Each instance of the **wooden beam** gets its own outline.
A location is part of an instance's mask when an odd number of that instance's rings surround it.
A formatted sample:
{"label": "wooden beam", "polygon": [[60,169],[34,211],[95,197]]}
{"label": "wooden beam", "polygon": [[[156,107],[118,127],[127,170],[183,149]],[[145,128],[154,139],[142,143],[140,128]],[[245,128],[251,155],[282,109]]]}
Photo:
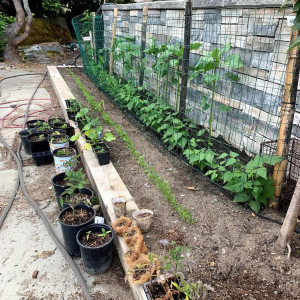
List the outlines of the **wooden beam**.
{"label": "wooden beam", "polygon": [[[108,165],[100,166],[96,157],[92,150],[83,150],[84,144],[86,143],[85,138],[81,137],[77,143],[77,149],[81,156],[83,166],[92,185],[95,193],[99,200],[103,214],[106,220],[112,222],[117,219],[112,204],[112,198],[121,196],[127,199],[126,207],[127,211],[127,215],[132,216],[133,211],[137,210],[138,208],[126,186],[111,162]],[[69,121],[72,126],[74,126],[74,122],[68,119],[65,100],[72,98],[75,99],[66,83],[55,66],[48,66],[48,74],[66,120]],[[122,237],[116,235],[114,242],[121,262],[126,274],[127,273],[128,267],[123,256],[129,250]],[[134,285],[129,283],[134,299],[139,300],[148,300],[143,289],[142,285]],[[80,132],[78,128],[75,128],[76,133]]]}

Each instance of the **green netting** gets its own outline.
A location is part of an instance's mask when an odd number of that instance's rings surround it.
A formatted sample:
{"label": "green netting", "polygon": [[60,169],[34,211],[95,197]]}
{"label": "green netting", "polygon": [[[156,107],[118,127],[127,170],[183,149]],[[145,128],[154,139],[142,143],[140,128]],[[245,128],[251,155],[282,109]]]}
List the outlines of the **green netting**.
{"label": "green netting", "polygon": [[[270,179],[274,164],[280,124],[281,108],[285,82],[290,30],[287,26],[285,15],[290,12],[273,8],[249,9],[196,9],[187,21],[191,23],[189,60],[183,60],[183,45],[185,29],[185,14],[183,10],[149,10],[147,17],[142,15],[142,10],[119,10],[116,20],[116,35],[112,42],[112,34],[114,19],[113,10],[105,10],[103,16],[89,17],[78,16],[72,21],[76,34],[86,73],[100,89],[108,94],[120,107],[143,123],[168,149],[185,160],[235,195],[239,195],[236,201],[253,201],[252,208],[261,204],[267,205],[266,198],[271,198],[273,186]],[[286,177],[291,182],[295,182],[299,174],[299,145],[297,140],[300,136],[298,105],[296,103],[296,114],[291,128],[293,137],[296,141],[290,144],[289,160]],[[185,99],[181,99],[182,64],[188,64],[189,68]],[[184,116],[179,111],[180,103],[186,100]],[[113,59],[113,74],[109,73],[110,55]],[[263,194],[268,197],[259,198]]]}

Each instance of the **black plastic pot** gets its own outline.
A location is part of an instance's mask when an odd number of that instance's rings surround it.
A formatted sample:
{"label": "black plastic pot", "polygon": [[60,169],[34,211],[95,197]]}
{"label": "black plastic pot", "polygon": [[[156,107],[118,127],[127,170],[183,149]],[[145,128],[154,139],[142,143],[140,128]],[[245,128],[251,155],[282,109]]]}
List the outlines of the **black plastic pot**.
{"label": "black plastic pot", "polygon": [[[36,132],[38,133],[33,133],[26,137],[27,140],[30,148],[31,153],[42,152],[49,151],[50,149],[48,139],[48,133],[44,132]],[[35,136],[39,136],[40,135],[45,135],[45,139],[41,141],[31,141],[30,139]]]}
{"label": "black plastic pot", "polygon": [[32,154],[30,148],[29,144],[27,140],[27,137],[31,134],[36,132],[38,131],[34,128],[30,129],[26,129],[19,132],[18,134],[20,138],[24,149],[26,153],[26,154],[30,155]]}
{"label": "black plastic pot", "polygon": [[[114,233],[111,227],[105,224],[92,224],[85,227],[78,231],[76,238],[76,240],[80,248],[81,255],[83,262],[84,268],[90,273],[95,274],[99,273],[103,273],[110,267],[112,260],[112,247],[113,243]],[[88,247],[83,245],[80,241],[82,237],[85,233],[89,231],[96,232],[102,232],[102,227],[107,231],[112,231],[108,234],[110,234],[111,238],[109,242],[101,246],[97,247]]]}
{"label": "black plastic pot", "polygon": [[38,127],[38,126],[34,124],[34,123],[38,121],[43,122],[45,122],[45,120],[41,119],[33,119],[35,120],[30,120],[26,122],[27,128],[30,129]]}
{"label": "black plastic pot", "polygon": [[[74,128],[67,123],[56,123],[58,124],[56,124],[53,126],[54,130],[58,129],[62,129],[66,131],[66,133],[70,138],[73,134],[74,136]],[[68,126],[66,128],[62,128],[62,126],[65,124]]]}
{"label": "black plastic pot", "polygon": [[[110,151],[108,146],[104,143],[98,143],[97,145],[93,145],[93,150],[97,157],[98,161],[100,165],[104,165],[109,164],[110,158]],[[102,153],[97,153],[97,151],[94,147],[96,146],[101,146],[104,150],[106,152]]]}
{"label": "black plastic pot", "polygon": [[53,163],[53,156],[51,152],[49,151],[43,151],[45,152],[40,152],[32,153],[32,157],[34,161],[37,166],[50,164]]}
{"label": "black plastic pot", "polygon": [[[58,182],[62,179],[66,177],[66,175],[65,173],[61,173],[56,175],[52,178],[52,183],[54,187],[55,192],[57,200],[59,201],[60,197],[60,195],[69,187],[66,185],[59,185]],[[61,208],[60,204],[59,207]]]}
{"label": "black plastic pot", "polygon": [[[75,190],[75,193],[80,193],[88,196],[88,198],[92,204],[93,196],[94,198],[94,193],[91,189],[87,188],[81,188],[83,189],[78,190],[80,189]],[[59,196],[61,197],[57,198],[58,206],[60,210],[64,209],[68,207],[69,207],[69,205],[68,203],[64,201],[64,198],[68,196],[66,193],[65,195]],[[63,201],[63,205],[61,205],[60,199],[62,196]],[[65,189],[67,188],[66,186]],[[64,174],[63,172],[62,174]]]}
{"label": "black plastic pot", "polygon": [[84,129],[85,123],[83,119],[82,119],[77,119],[76,122],[80,131],[82,131],[83,127]]}
{"label": "black plastic pot", "polygon": [[79,257],[81,256],[80,249],[78,244],[76,240],[76,236],[79,230],[86,226],[87,225],[94,223],[94,219],[96,214],[95,210],[91,207],[87,206],[83,204],[80,204],[75,207],[75,209],[85,208],[89,211],[92,212],[93,216],[90,220],[82,224],[78,225],[69,225],[62,223],[61,218],[66,212],[72,211],[72,210],[71,206],[63,210],[59,215],[59,216],[58,220],[61,226],[62,233],[66,251],[72,256]]}

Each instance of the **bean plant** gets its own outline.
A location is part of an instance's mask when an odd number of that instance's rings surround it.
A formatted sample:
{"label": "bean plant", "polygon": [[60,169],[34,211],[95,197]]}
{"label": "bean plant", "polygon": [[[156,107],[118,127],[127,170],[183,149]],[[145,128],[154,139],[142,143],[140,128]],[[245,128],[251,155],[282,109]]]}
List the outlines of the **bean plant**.
{"label": "bean plant", "polygon": [[212,146],[211,140],[212,130],[213,117],[213,113],[215,98],[215,91],[217,82],[225,77],[230,79],[234,81],[238,81],[238,76],[231,72],[225,72],[225,76],[221,76],[221,72],[217,72],[220,67],[231,70],[237,69],[242,67],[243,63],[239,55],[233,54],[225,56],[231,48],[231,43],[227,42],[222,49],[215,48],[211,51],[202,51],[203,56],[199,60],[199,61],[193,69],[190,79],[193,79],[200,74],[204,74],[204,81],[205,85],[212,89],[211,90],[210,103],[206,105],[207,101],[207,97],[203,96],[202,102],[204,102],[202,106],[204,110],[209,109],[208,142],[208,147]]}

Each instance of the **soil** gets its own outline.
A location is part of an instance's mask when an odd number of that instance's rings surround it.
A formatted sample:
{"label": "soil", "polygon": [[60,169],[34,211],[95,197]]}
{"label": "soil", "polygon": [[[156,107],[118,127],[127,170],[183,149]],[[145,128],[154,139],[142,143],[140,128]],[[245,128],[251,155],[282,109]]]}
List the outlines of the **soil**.
{"label": "soil", "polygon": [[79,225],[88,222],[93,216],[93,214],[89,211],[85,209],[75,209],[75,211],[68,211],[62,216],[61,217],[61,222],[68,225]]}
{"label": "soil", "polygon": [[147,285],[147,289],[150,294],[153,298],[154,299],[158,298],[162,298],[166,293],[162,285],[157,283],[152,285],[152,290],[150,289],[150,285]]}
{"label": "soil", "polygon": [[[169,182],[178,203],[187,206],[192,212],[196,219],[196,224],[190,225],[181,220],[175,212],[152,183],[112,127],[103,124],[104,131],[110,131],[116,135],[117,139],[110,143],[111,159],[122,179],[139,207],[154,210],[155,218],[152,230],[143,237],[150,251],[162,256],[165,250],[163,245],[158,241],[165,239],[170,241],[174,240],[178,244],[187,245],[192,249],[185,254],[183,270],[189,282],[195,282],[199,280],[214,287],[214,292],[209,292],[207,299],[254,299],[258,300],[271,299],[300,299],[300,238],[295,238],[292,245],[293,252],[291,261],[287,259],[286,254],[278,250],[275,244],[281,228],[278,224],[264,220],[254,215],[250,210],[245,207],[234,203],[229,199],[208,180],[162,147],[145,128],[124,113],[101,93],[85,74],[77,70],[72,69],[81,80],[92,95],[99,101],[104,101],[104,111],[109,114],[113,121],[121,125],[134,143],[135,147],[151,164],[160,175]],[[62,69],[61,73],[78,101],[87,106],[87,102],[73,79],[66,71]],[[263,215],[282,221],[282,215],[275,211],[266,210]]]}
{"label": "soil", "polygon": [[64,178],[61,179],[57,181],[56,180],[56,184],[60,186],[67,186],[68,185],[68,181]]}
{"label": "soil", "polygon": [[135,217],[140,218],[146,218],[152,215],[151,213],[142,213],[140,214],[139,214]]}
{"label": "soil", "polygon": [[141,277],[149,271],[141,269],[136,269],[135,271],[134,269],[133,279],[137,281],[137,280],[141,279],[139,278]]}
{"label": "soil", "polygon": [[91,232],[89,235],[88,239],[87,240],[87,235],[83,235],[80,241],[84,246],[91,247],[98,247],[107,244],[111,239],[111,235],[109,234],[104,237],[104,236],[99,236],[100,233],[100,235],[103,233],[101,232]]}

